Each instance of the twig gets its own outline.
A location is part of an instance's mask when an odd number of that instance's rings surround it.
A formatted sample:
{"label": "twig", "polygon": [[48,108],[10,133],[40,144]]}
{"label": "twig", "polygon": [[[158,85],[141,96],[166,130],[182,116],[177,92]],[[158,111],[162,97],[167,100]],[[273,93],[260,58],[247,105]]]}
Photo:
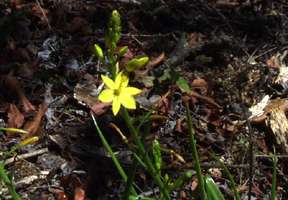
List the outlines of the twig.
{"label": "twig", "polygon": [[[254,156],[257,158],[259,157],[262,158],[260,157],[265,158],[272,158],[274,155],[258,154]],[[288,158],[288,155],[284,155],[280,154],[281,155],[276,155],[275,154],[275,157],[280,158]]]}
{"label": "twig", "polygon": [[[201,163],[201,167],[205,169],[216,168],[221,168],[222,166],[221,164],[217,163]],[[249,166],[248,164],[228,164],[224,163],[224,165],[228,168],[232,168],[236,169],[243,168],[245,169],[250,167]]]}
{"label": "twig", "polygon": [[168,37],[172,35],[173,34],[175,33],[173,32],[169,33],[165,33],[165,34],[158,33],[160,34],[133,34],[129,33],[125,34],[121,34],[121,37],[141,37],[148,38],[163,37]]}
{"label": "twig", "polygon": [[48,18],[45,13],[39,1],[37,0],[36,1],[36,2],[45,20],[50,31],[52,30],[51,26],[49,22]]}
{"label": "twig", "polygon": [[43,148],[35,151],[20,155],[17,155],[17,157],[10,158],[5,161],[5,165],[7,165],[13,163],[15,161],[22,159],[24,159],[40,155],[48,152],[48,148]]}
{"label": "twig", "polygon": [[200,49],[204,46],[205,42],[200,41],[193,45],[193,46],[188,44],[188,41],[186,37],[185,33],[183,33],[180,38],[178,42],[178,43],[169,57],[166,61],[165,60],[164,66],[174,66],[179,64],[187,58],[191,53]]}

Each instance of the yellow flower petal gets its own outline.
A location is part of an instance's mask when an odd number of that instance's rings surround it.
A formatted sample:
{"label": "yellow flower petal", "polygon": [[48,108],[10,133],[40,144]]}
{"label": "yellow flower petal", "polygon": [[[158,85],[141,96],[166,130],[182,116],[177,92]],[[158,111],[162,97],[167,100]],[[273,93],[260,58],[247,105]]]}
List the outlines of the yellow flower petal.
{"label": "yellow flower petal", "polygon": [[122,72],[118,73],[115,79],[115,89],[119,89],[121,87],[122,81]]}
{"label": "yellow flower petal", "polygon": [[103,90],[99,95],[98,98],[100,101],[108,103],[109,102],[113,101],[114,95],[114,90],[108,89]]}
{"label": "yellow flower petal", "polygon": [[124,87],[126,88],[122,88],[121,92],[124,92],[122,93],[129,95],[127,94],[132,95],[136,95],[142,92],[141,91],[141,90],[135,87]]}
{"label": "yellow flower petal", "polygon": [[128,76],[124,75],[122,75],[122,80],[121,87],[124,88],[128,86],[129,80]]}
{"label": "yellow flower petal", "polygon": [[115,85],[114,81],[107,76],[103,75],[101,75],[101,77],[106,86],[111,89],[115,89]]}
{"label": "yellow flower petal", "polygon": [[120,107],[121,105],[118,97],[115,97],[113,100],[112,106],[112,110],[115,117],[116,116],[120,109]]}
{"label": "yellow flower petal", "polygon": [[136,103],[134,98],[130,95],[125,94],[121,94],[119,97],[120,103],[125,107],[129,109],[136,109]]}

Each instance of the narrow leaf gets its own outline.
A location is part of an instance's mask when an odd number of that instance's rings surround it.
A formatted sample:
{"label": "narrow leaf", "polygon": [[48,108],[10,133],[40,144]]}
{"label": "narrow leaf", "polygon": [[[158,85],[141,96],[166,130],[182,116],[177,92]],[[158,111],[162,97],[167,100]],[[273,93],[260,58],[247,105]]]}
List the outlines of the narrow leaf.
{"label": "narrow leaf", "polygon": [[149,60],[150,59],[146,56],[139,56],[137,57],[136,57],[129,61],[126,65],[126,70],[129,72],[135,71],[135,70],[140,68],[146,65]]}
{"label": "narrow leaf", "polygon": [[128,46],[122,46],[124,47],[120,47],[122,48],[120,49],[118,55],[120,56],[118,57],[122,57],[127,53],[128,49]]}
{"label": "narrow leaf", "polygon": [[219,189],[217,185],[212,178],[213,177],[207,176],[204,177],[205,181],[205,185],[207,196],[209,200],[224,200],[224,196],[223,195]]}

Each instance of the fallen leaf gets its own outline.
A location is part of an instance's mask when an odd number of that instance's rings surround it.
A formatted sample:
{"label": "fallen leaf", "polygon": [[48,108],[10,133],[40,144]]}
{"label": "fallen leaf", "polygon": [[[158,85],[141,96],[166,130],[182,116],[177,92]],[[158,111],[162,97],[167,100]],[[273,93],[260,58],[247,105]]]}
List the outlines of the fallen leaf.
{"label": "fallen leaf", "polygon": [[51,188],[51,190],[50,191],[54,194],[56,199],[59,200],[68,200],[68,198],[64,191],[59,189]]}
{"label": "fallen leaf", "polygon": [[35,109],[34,105],[30,102],[24,94],[24,93],[21,92],[19,95],[20,100],[20,104],[22,107],[24,112],[27,113],[35,110]]}
{"label": "fallen leaf", "polygon": [[205,96],[201,95],[198,93],[194,91],[191,91],[189,94],[193,97],[200,99],[207,102],[208,103],[212,105],[213,105],[219,109],[222,109],[222,106],[221,106],[217,103],[210,97]]}
{"label": "fallen leaf", "polygon": [[283,54],[279,53],[279,52],[274,55],[269,59],[266,62],[267,66],[273,68],[279,68],[283,67],[283,64],[285,67],[285,63],[283,61],[287,55],[287,51],[284,51]]}
{"label": "fallen leaf", "polygon": [[84,189],[78,186],[79,187],[76,187],[74,195],[74,200],[85,200],[85,193]]}
{"label": "fallen leaf", "polygon": [[150,59],[146,66],[147,69],[149,69],[153,68],[157,66],[162,62],[163,62],[165,58],[165,54],[163,51],[158,57],[152,58]]}
{"label": "fallen leaf", "polygon": [[4,79],[4,86],[11,94],[16,93],[18,98],[19,98],[19,103],[23,108],[23,110],[25,113],[36,110],[35,109],[35,108],[29,100],[28,100],[20,86],[19,82],[18,81],[15,77],[10,76],[6,76],[2,79]]}
{"label": "fallen leaf", "polygon": [[48,10],[40,6],[40,3],[39,5],[35,3],[34,5],[33,3],[31,10],[31,14],[39,18],[42,22],[47,23],[48,21],[47,17],[48,13]]}
{"label": "fallen leaf", "polygon": [[47,109],[47,105],[45,103],[41,103],[43,104],[40,104],[38,111],[32,120],[27,122],[24,127],[24,131],[25,130],[29,132],[29,136],[34,135],[38,130],[40,126],[43,116],[44,116]]}
{"label": "fallen leaf", "polygon": [[111,104],[112,103],[108,103],[98,102],[94,104],[91,108],[92,111],[97,115],[101,115],[106,112],[107,109]]}
{"label": "fallen leaf", "polygon": [[19,111],[15,104],[10,104],[9,107],[7,114],[8,116],[8,127],[11,128],[18,128],[22,127],[22,126],[24,122],[24,118],[23,114]]}
{"label": "fallen leaf", "polygon": [[196,78],[198,79],[194,79],[191,84],[192,89],[195,90],[199,90],[199,92],[203,95],[207,95],[208,88],[208,84],[205,80],[201,78]]}
{"label": "fallen leaf", "polygon": [[180,132],[178,133],[183,133],[184,132],[182,126],[183,118],[180,118],[176,120],[176,126],[175,131]]}
{"label": "fallen leaf", "polygon": [[155,108],[162,113],[167,113],[169,109],[169,103],[168,96],[169,96],[171,92],[169,91],[165,93],[155,104]]}

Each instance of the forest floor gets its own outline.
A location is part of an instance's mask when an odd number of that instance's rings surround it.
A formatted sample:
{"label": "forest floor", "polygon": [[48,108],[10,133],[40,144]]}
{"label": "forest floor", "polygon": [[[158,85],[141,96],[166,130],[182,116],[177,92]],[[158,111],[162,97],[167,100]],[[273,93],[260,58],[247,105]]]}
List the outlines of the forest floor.
{"label": "forest floor", "polygon": [[[39,137],[38,141],[17,150],[17,154],[5,161],[6,170],[13,176],[16,189],[22,199],[119,199],[124,186],[110,158],[101,144],[91,117],[91,111],[95,115],[109,143],[127,170],[131,164],[131,153],[127,149],[116,129],[118,126],[124,133],[128,131],[120,117],[114,117],[109,107],[102,110],[97,106],[99,102],[94,94],[102,81],[99,75],[105,72],[105,66],[100,66],[94,51],[94,43],[104,47],[104,32],[112,10],[117,9],[121,15],[122,33],[119,46],[129,46],[128,51],[121,62],[137,55],[147,55],[151,59],[145,68],[134,72],[130,83],[143,91],[137,98],[137,110],[128,111],[134,118],[139,117],[151,110],[153,115],[147,141],[157,138],[163,148],[170,151],[163,153],[163,172],[175,177],[180,173],[190,171],[195,174],[183,187],[173,193],[173,199],[188,199],[197,186],[197,182],[187,128],[185,106],[182,98],[188,99],[203,173],[211,175],[227,199],[233,199],[233,192],[229,186],[230,180],[217,160],[211,156],[211,152],[215,153],[231,172],[242,200],[250,196],[254,199],[270,199],[271,191],[273,164],[271,155],[275,152],[278,159],[277,168],[277,199],[288,199],[288,186],[287,165],[288,141],[285,134],[288,130],[288,123],[285,114],[288,107],[287,92],[286,52],[288,43],[288,3],[284,0],[271,1],[267,0],[244,1],[238,0],[204,0],[122,1],[102,0],[98,1],[78,0],[48,1],[28,0],[0,1],[0,127],[19,128],[28,131],[28,135],[24,135],[1,131],[0,137],[1,161],[5,152],[25,138],[33,136]],[[136,181],[143,194],[152,196],[156,186],[140,166],[136,173]],[[7,190],[0,181],[0,199],[10,199]],[[250,108],[257,104],[262,108],[255,113]],[[285,113],[280,120],[276,112]]]}

